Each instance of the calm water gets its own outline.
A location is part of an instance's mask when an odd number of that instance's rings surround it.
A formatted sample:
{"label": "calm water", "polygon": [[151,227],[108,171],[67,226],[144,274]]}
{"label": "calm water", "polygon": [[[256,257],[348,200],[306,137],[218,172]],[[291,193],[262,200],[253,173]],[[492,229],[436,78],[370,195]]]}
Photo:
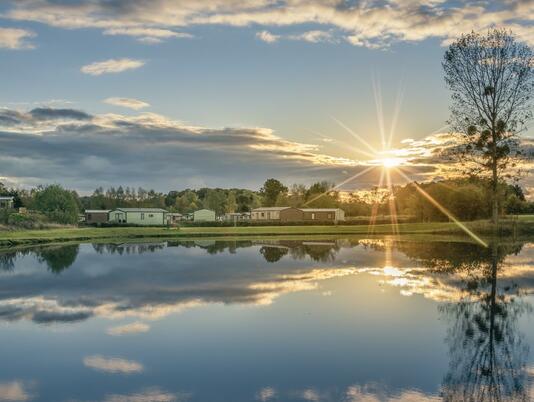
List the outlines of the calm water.
{"label": "calm water", "polygon": [[43,248],[0,254],[0,401],[105,401],[112,402],[223,401],[526,401],[534,399],[534,314],[534,243],[494,244],[487,250],[469,243],[395,241],[391,239],[350,239],[344,240],[211,242],[167,242],[152,244],[87,244]]}

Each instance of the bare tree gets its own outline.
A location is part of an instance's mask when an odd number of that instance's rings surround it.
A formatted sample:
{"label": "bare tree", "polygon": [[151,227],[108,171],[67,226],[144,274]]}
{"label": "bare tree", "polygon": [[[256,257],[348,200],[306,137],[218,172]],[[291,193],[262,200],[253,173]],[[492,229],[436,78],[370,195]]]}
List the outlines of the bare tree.
{"label": "bare tree", "polygon": [[452,93],[451,118],[449,122],[453,130],[461,134],[463,142],[457,155],[472,168],[473,172],[490,178],[493,196],[492,205],[492,221],[497,224],[499,214],[498,195],[499,181],[507,179],[508,169],[515,167],[515,157],[519,156],[519,134],[526,129],[526,125],[532,116],[532,102],[534,87],[534,59],[532,50],[527,45],[517,41],[511,32],[495,28],[486,34],[472,33],[463,35],[451,45],[445,53],[443,64],[446,83]]}

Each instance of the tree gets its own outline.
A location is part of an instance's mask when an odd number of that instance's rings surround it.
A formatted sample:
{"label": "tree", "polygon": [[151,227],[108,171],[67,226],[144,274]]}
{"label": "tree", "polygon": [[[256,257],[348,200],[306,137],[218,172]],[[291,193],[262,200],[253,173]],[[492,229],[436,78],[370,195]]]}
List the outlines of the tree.
{"label": "tree", "polygon": [[263,199],[263,206],[270,207],[275,205],[276,201],[280,194],[287,193],[289,189],[279,181],[273,178],[266,180],[263,186],[260,190],[260,194]]}
{"label": "tree", "polygon": [[233,191],[230,191],[227,198],[226,203],[226,212],[231,213],[232,213],[236,212],[238,206],[235,194]]}
{"label": "tree", "polygon": [[497,224],[499,211],[498,198],[498,182],[506,178],[508,169],[515,167],[514,158],[518,153],[519,138],[518,134],[525,130],[527,121],[533,116],[530,107],[534,85],[534,59],[532,51],[527,45],[516,41],[513,35],[506,30],[494,29],[485,34],[474,33],[464,34],[449,47],[445,54],[442,65],[445,73],[445,81],[452,94],[452,100],[450,124],[453,130],[460,133],[463,141],[457,154],[470,170],[490,177],[493,194],[492,207],[492,221]]}
{"label": "tree", "polygon": [[33,208],[45,214],[52,221],[64,224],[76,224],[78,221],[78,216],[79,210],[76,200],[71,191],[65,189],[59,185],[50,185],[46,187],[38,189],[34,197]]}

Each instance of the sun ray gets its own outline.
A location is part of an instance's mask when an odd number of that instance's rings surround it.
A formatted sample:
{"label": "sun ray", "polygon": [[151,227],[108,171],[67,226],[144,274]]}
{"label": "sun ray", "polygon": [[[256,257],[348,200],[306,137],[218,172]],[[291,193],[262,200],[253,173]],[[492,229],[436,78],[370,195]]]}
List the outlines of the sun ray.
{"label": "sun ray", "polygon": [[369,167],[345,180],[328,190],[310,200],[309,200],[303,205],[305,206],[309,204],[326,195],[332,191],[337,189],[355,179],[367,173],[376,167],[377,166],[369,166]]}
{"label": "sun ray", "polygon": [[387,143],[387,149],[391,148],[395,131],[396,131],[396,128],[404,96],[405,89],[403,80],[401,80],[399,84],[395,105],[395,107],[392,119],[389,136]]}
{"label": "sun ray", "polygon": [[357,134],[342,122],[336,118],[332,116],[330,117],[339,125],[343,128],[355,138],[368,148],[374,155],[375,155],[379,153],[366,141],[360,136]]}
{"label": "sun ray", "polygon": [[391,177],[390,173],[390,169],[385,169],[386,175],[386,182],[389,194],[388,199],[390,214],[391,223],[392,225],[394,234],[399,234],[398,220],[395,201],[393,197],[393,189]]}
{"label": "sun ray", "polygon": [[[368,230],[368,234],[372,234],[374,231],[374,227],[375,227],[378,210],[380,204],[378,200],[379,199],[375,199],[373,204],[371,212],[371,216],[369,221]],[[377,188],[379,191],[383,184],[384,179],[385,169],[381,169],[380,177],[378,183]]]}
{"label": "sun ray", "polygon": [[324,135],[319,132],[312,130],[307,130],[310,132],[324,139],[330,140],[331,141],[331,145],[333,145],[338,148],[349,149],[353,152],[358,153],[367,157],[374,158],[375,156],[374,154],[358,149],[347,143]]}
{"label": "sun ray", "polygon": [[[413,182],[417,190],[430,202],[451,220],[459,227],[477,242],[485,247],[488,247],[487,243],[485,242],[478,236],[474,233],[461,222],[456,218],[444,207],[432,197],[425,191],[415,182]],[[406,180],[411,181],[411,179],[403,173],[400,169],[396,169]]]}
{"label": "sun ray", "polygon": [[384,124],[383,108],[381,86],[380,82],[373,73],[372,78],[372,83],[374,96],[375,104],[380,135],[381,137],[382,149],[386,149],[386,138]]}

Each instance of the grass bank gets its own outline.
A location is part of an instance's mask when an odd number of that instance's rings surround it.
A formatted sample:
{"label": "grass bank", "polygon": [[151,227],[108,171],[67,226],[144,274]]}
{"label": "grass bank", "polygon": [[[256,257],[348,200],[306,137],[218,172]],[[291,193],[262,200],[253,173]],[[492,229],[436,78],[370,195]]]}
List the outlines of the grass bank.
{"label": "grass bank", "polygon": [[[226,238],[280,236],[294,236],[323,235],[327,236],[362,235],[374,234],[379,235],[388,235],[395,234],[395,228],[389,224],[374,225],[373,231],[369,232],[367,225],[310,226],[265,226],[243,227],[188,227],[178,228],[130,227],[95,228],[70,228],[35,230],[24,230],[0,231],[0,246],[8,246],[67,242],[76,241],[80,242],[111,239],[168,239],[179,238],[183,239],[204,237],[215,238]],[[450,222],[436,222],[432,223],[407,223],[398,225],[399,234],[463,234],[462,230],[455,224]],[[518,235],[534,235],[534,215],[530,218],[503,222],[497,230],[503,236]],[[494,226],[484,221],[465,223],[468,228],[477,234],[491,236],[494,232]]]}

